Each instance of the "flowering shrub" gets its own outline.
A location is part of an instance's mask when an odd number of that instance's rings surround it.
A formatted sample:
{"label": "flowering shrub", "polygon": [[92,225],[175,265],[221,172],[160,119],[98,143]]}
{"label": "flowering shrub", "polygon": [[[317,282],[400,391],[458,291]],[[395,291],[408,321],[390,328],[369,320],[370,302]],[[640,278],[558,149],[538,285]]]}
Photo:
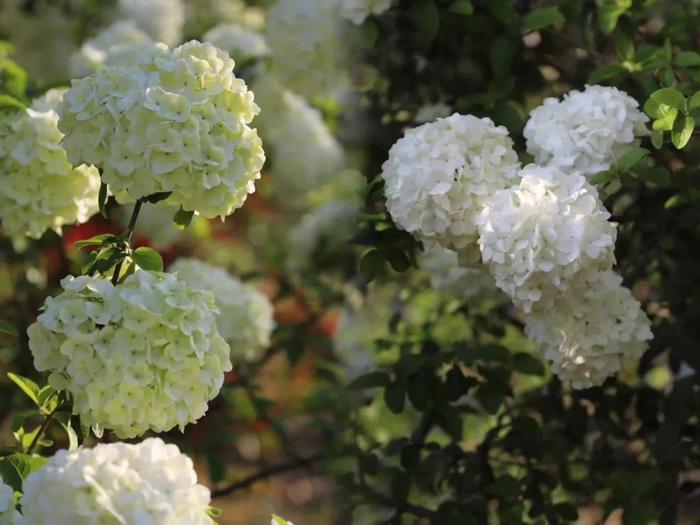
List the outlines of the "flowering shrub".
{"label": "flowering shrub", "polygon": [[259,33],[236,24],[229,23],[217,25],[204,34],[203,40],[212,44],[218,48],[223,50],[230,54],[236,61],[244,63],[251,59],[258,59],[264,57],[269,54],[269,49],[264,36]]}

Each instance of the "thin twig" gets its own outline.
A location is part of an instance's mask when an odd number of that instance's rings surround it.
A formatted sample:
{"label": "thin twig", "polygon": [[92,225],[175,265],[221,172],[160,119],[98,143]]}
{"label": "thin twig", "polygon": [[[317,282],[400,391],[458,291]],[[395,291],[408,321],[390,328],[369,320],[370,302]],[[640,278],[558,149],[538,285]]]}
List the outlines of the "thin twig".
{"label": "thin twig", "polygon": [[[144,201],[140,199],[136,201],[133,209],[127,228],[124,233],[126,233],[126,238],[127,242],[130,242],[133,234],[138,216]],[[123,263],[121,260],[115,267],[112,278],[112,284],[115,285],[117,284]]]}
{"label": "thin twig", "polygon": [[34,437],[27,450],[27,454],[32,454],[38,445],[41,439],[53,418],[60,405],[58,401],[56,406],[50,413],[46,415],[44,420],[39,428],[38,432]]}

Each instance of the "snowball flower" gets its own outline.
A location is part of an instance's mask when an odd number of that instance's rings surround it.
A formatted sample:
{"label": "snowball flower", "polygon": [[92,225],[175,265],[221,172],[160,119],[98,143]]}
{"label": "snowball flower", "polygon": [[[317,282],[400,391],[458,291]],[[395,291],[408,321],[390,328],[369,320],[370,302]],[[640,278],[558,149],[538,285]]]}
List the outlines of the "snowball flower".
{"label": "snowball flower", "polygon": [[268,10],[267,27],[267,39],[275,62],[276,70],[286,87],[306,97],[327,96],[344,85],[346,79],[344,65],[347,61],[347,36],[344,30],[344,22],[339,13],[339,0],[279,0]]}
{"label": "snowball flower", "polygon": [[506,129],[487,118],[480,119],[470,115],[454,115],[408,130],[403,137],[393,145],[382,168],[388,209],[397,225],[429,244],[438,243],[450,249],[476,251],[477,229],[475,221],[483,206],[484,199],[496,191],[506,188],[516,178],[519,162]]}
{"label": "snowball flower", "polygon": [[211,29],[203,35],[203,40],[212,44],[228,53],[237,61],[242,63],[251,59],[261,58],[269,54],[269,49],[264,36],[259,33],[236,24],[230,23],[226,24],[220,24]]}
{"label": "snowball flower", "polygon": [[419,258],[419,266],[425,270],[429,275],[432,288],[436,290],[450,295],[458,299],[467,300],[479,298],[498,297],[500,293],[493,278],[483,265],[464,266],[460,264],[458,254],[451,250],[436,245],[426,249]]}
{"label": "snowball flower", "polygon": [[561,100],[554,98],[546,98],[544,104],[533,110],[524,130],[528,152],[534,156],[537,164],[555,166],[569,173],[576,172],[588,177],[608,169],[617,160],[640,144],[638,137],[649,134],[645,125],[649,119],[640,111],[636,100],[614,87],[588,86],[583,92],[572,91]]}
{"label": "snowball flower", "polygon": [[232,360],[251,361],[259,357],[261,352],[269,346],[271,333],[274,328],[273,308],[270,300],[253,286],[242,282],[222,268],[194,259],[180,258],[169,269],[182,281],[194,288],[212,292],[220,313],[217,318],[217,323],[220,334],[230,344]]}
{"label": "snowball flower", "polygon": [[526,324],[526,334],[539,345],[545,359],[550,362],[554,373],[563,380],[571,381],[573,388],[587,388],[601,384],[605,379],[621,371],[634,369],[647,347],[647,342],[653,337],[650,327],[650,322],[638,302],[627,288],[623,287],[621,277],[610,270],[598,273],[556,301],[551,309],[528,317]]}
{"label": "snowball flower", "polygon": [[99,32],[96,36],[85,41],[78,51],[74,52],[70,60],[70,71],[73,78],[79,78],[95,72],[100,65],[115,65],[126,66],[137,61],[140,55],[154,45],[154,41],[131,21],[121,21],[113,24]]}
{"label": "snowball flower", "polygon": [[451,107],[442,102],[438,102],[438,103],[422,105],[415,114],[414,121],[418,124],[422,124],[434,121],[439,118],[444,118],[449,116],[453,112]]}
{"label": "snowball flower", "polygon": [[15,525],[19,524],[20,514],[15,510],[14,499],[14,490],[9,486],[0,478],[0,525]]}
{"label": "snowball flower", "polygon": [[197,483],[197,476],[191,460],[174,445],[164,443],[160,438],[149,438],[137,444],[114,443],[96,445],[93,449],[81,448],[73,452],[60,450],[42,467],[28,476],[23,483],[22,507],[24,511],[23,525],[93,525],[97,524],[144,525],[213,525],[214,521],[207,515],[211,492],[205,487]]}
{"label": "snowball flower", "polygon": [[54,89],[34,101],[30,107],[22,111],[0,116],[0,216],[6,233],[11,236],[39,238],[47,229],[60,233],[63,225],[85,222],[98,211],[99,173],[95,167],[83,164],[74,168],[68,160],[61,144],[63,136],[58,128],[58,116],[56,110],[65,91]]}
{"label": "snowball flower", "polygon": [[354,23],[359,25],[363,23],[368,16],[373,15],[378,15],[388,10],[393,5],[395,0],[342,0],[341,7],[341,12],[342,16],[350,20]]}
{"label": "snowball flower", "polygon": [[118,10],[120,15],[134,23],[156,41],[164,43],[171,46],[181,43],[185,17],[185,5],[183,0],[118,0]]}
{"label": "snowball flower", "polygon": [[121,438],[133,438],[149,430],[162,433],[177,426],[181,428],[205,415],[208,401],[217,395],[223,383],[224,373],[232,369],[228,346],[217,330],[214,298],[211,293],[191,288],[171,274],[137,271],[116,287],[107,279],[85,276],[64,278],[61,283],[64,290],[59,296],[47,298],[38,319],[28,328],[29,344],[36,370],[49,372],[49,384],[57,390],[65,390],[72,396],[74,413],[80,416],[83,424],[112,429]]}
{"label": "snowball flower", "polygon": [[509,295],[518,306],[529,312],[535,304],[542,308],[548,308],[552,299],[570,287],[579,279],[597,271],[609,269],[614,262],[615,226],[608,221],[610,215],[600,202],[597,191],[580,175],[567,175],[555,167],[545,168],[529,164],[521,172],[522,178],[520,184],[495,193],[488,199],[478,219],[480,237],[479,241],[483,262],[489,264],[497,286]]}
{"label": "snowball flower", "polygon": [[172,193],[158,205],[178,205],[209,218],[228,215],[243,204],[248,194],[254,191],[254,180],[259,178],[264,156],[260,139],[249,125],[259,110],[244,82],[233,74],[234,61],[225,53],[210,44],[193,41],[170,51],[160,43],[127,68],[116,66],[101,67],[94,75],[73,82],[61,105],[59,127],[66,134],[63,143],[72,163],[90,162],[102,168],[102,178],[122,202],[145,197],[157,193]]}

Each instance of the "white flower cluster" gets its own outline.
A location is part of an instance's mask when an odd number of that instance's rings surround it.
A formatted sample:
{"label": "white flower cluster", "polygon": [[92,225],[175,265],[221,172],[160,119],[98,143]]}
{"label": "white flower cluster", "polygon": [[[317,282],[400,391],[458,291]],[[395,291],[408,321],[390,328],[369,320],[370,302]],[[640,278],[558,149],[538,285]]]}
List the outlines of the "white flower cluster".
{"label": "white flower cluster", "polygon": [[225,51],[240,64],[253,59],[263,58],[269,54],[269,48],[263,35],[240,25],[231,23],[217,25],[204,34],[203,41],[208,42]]}
{"label": "white flower cluster", "polygon": [[271,176],[273,191],[287,201],[300,198],[317,188],[320,184],[334,176],[343,164],[344,156],[342,148],[324,121],[320,112],[311,106],[301,97],[284,88],[274,76],[265,73],[256,81],[253,88],[263,110],[256,121],[273,162]]}
{"label": "white flower cluster", "polygon": [[458,254],[451,250],[436,245],[426,249],[419,258],[419,266],[429,274],[431,285],[433,289],[463,300],[468,300],[476,298],[497,298],[500,294],[493,278],[486,268],[480,265],[466,266],[460,264]]}
{"label": "white flower cluster", "polygon": [[342,0],[341,7],[341,15],[359,25],[363,23],[369,15],[378,15],[388,10],[395,2],[395,0]]}
{"label": "white flower cluster", "polygon": [[550,98],[532,112],[524,130],[528,151],[539,165],[555,166],[567,172],[590,176],[606,170],[626,153],[640,144],[638,137],[649,134],[645,125],[649,119],[639,110],[637,101],[625,93],[613,87],[587,86],[583,92],[572,91],[562,99]]}
{"label": "white flower cluster", "polygon": [[346,56],[347,40],[344,28],[344,21],[340,15],[339,0],[279,0],[268,10],[267,27],[267,38],[275,63],[277,73],[289,89],[308,98],[316,96],[327,96],[345,83],[344,65],[347,60]]}
{"label": "white flower cluster", "polygon": [[228,215],[243,204],[248,194],[254,191],[254,180],[259,178],[264,159],[261,142],[255,130],[248,126],[259,110],[244,82],[233,75],[234,62],[226,53],[209,44],[192,41],[171,51],[160,43],[128,68],[115,66],[99,68],[95,75],[74,81],[59,110],[59,128],[66,136],[63,141],[69,160],[76,164],[86,162],[102,167],[102,176],[120,200],[137,199],[156,193],[173,192],[161,205],[178,205],[209,218]]}
{"label": "white flower cluster", "polygon": [[445,247],[462,251],[476,250],[477,232],[476,221],[486,198],[494,192],[508,187],[516,177],[520,165],[506,128],[496,125],[488,118],[480,119],[470,115],[456,114],[412,129],[392,147],[382,169],[389,212],[399,227],[415,235],[418,239],[432,243],[436,242]]}
{"label": "white flower cluster", "polygon": [[273,307],[269,299],[252,285],[244,283],[221,268],[196,259],[180,258],[168,269],[177,275],[178,279],[192,287],[212,292],[220,313],[217,318],[217,323],[220,334],[231,345],[231,359],[251,361],[260,356],[260,352],[270,346],[270,337],[275,325],[273,314]]}
{"label": "white flower cluster", "polygon": [[141,30],[131,21],[121,21],[113,24],[99,32],[96,36],[85,41],[78,51],[74,52],[70,60],[70,71],[72,78],[78,78],[93,74],[100,65],[115,65],[127,67],[132,63],[136,62],[143,53],[148,53],[155,43],[146,33]]}
{"label": "white flower cluster", "polygon": [[580,277],[611,268],[614,262],[615,227],[608,221],[610,215],[600,202],[597,191],[581,175],[567,174],[554,167],[546,168],[528,164],[521,172],[522,177],[518,185],[496,192],[487,199],[478,219],[479,229],[479,241],[483,262],[489,265],[497,285],[512,298],[516,305],[530,312],[535,305],[540,309],[550,307],[553,299],[570,288]]}
{"label": "white flower cluster", "polygon": [[529,316],[526,325],[526,335],[539,344],[545,359],[551,363],[553,370],[561,379],[571,381],[573,388],[587,388],[601,384],[605,379],[619,372],[634,368],[647,347],[647,341],[653,338],[649,320],[629,290],[623,286],[621,277],[610,270],[593,275],[590,280],[583,282],[570,293],[555,301],[554,306],[546,312]]}
{"label": "white flower cluster", "polygon": [[156,41],[163,42],[169,46],[178,45],[182,40],[183,29],[185,21],[185,5],[183,0],[119,0],[118,7],[119,14],[123,17],[134,22],[138,27]]}
{"label": "white flower cluster", "polygon": [[232,370],[228,346],[217,330],[214,298],[211,293],[193,289],[170,274],[138,271],[116,286],[106,279],[85,276],[65,278],[61,283],[64,290],[60,295],[46,300],[37,321],[28,328],[30,348],[37,371],[49,371],[49,385],[58,390],[65,390],[72,396],[74,413],[80,415],[83,424],[111,429],[120,437],[133,438],[150,429],[157,432],[168,431],[177,425],[181,428],[203,416],[207,409],[207,403],[217,395],[223,383],[224,372]]}
{"label": "white flower cluster", "polygon": [[213,520],[206,514],[211,499],[209,489],[197,483],[197,476],[191,460],[174,445],[165,443],[159,438],[151,438],[137,444],[114,443],[96,445],[93,449],[81,448],[74,452],[60,450],[42,467],[28,476],[23,484],[23,496],[21,500],[24,516],[21,525],[93,525],[97,524],[150,525],[213,525]]}
{"label": "white flower cluster", "polygon": [[14,499],[14,490],[3,481],[0,476],[0,525],[18,525],[21,518],[20,514],[15,510]]}
{"label": "white flower cluster", "polygon": [[60,233],[63,225],[85,222],[98,211],[99,173],[95,167],[83,164],[74,168],[69,161],[61,145],[62,135],[58,128],[58,116],[56,111],[64,92],[60,90],[50,90],[43,96],[35,100],[29,108],[19,112],[0,117],[0,216],[5,230],[10,236],[39,238],[46,230],[53,230]]}

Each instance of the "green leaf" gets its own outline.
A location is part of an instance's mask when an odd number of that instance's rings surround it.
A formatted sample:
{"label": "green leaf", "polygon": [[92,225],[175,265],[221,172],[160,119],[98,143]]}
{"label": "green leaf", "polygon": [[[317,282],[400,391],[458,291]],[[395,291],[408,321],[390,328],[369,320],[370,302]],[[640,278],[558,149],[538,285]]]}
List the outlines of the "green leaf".
{"label": "green leaf", "polygon": [[386,372],[380,371],[375,371],[360,376],[356,378],[348,384],[348,389],[353,390],[361,390],[370,388],[383,387],[389,384],[390,380],[390,376]]}
{"label": "green leaf", "polygon": [[150,203],[156,203],[166,199],[173,193],[171,192],[159,192],[150,195],[144,198],[144,200]]}
{"label": "green leaf", "polygon": [[626,69],[622,65],[618,64],[610,64],[601,67],[595,70],[589,77],[589,83],[595,84],[618,77],[626,73]]}
{"label": "green leaf", "polygon": [[589,181],[592,185],[596,186],[600,186],[608,183],[614,180],[618,179],[618,173],[614,170],[608,170],[597,173],[591,177]]}
{"label": "green leaf", "polygon": [[517,497],[520,492],[520,481],[509,475],[502,475],[497,478],[491,483],[485,487],[486,493],[497,497],[501,499],[509,499]]}
{"label": "green leaf", "polygon": [[686,100],[682,93],[673,88],[668,87],[666,88],[662,88],[654,92],[649,97],[661,106],[665,105],[678,110],[685,111],[686,109]]}
{"label": "green leaf", "polygon": [[685,67],[693,67],[700,66],[700,54],[696,52],[690,51],[684,51],[677,54],[675,62],[678,66]]}
{"label": "green leaf", "polygon": [[173,218],[173,222],[177,228],[183,230],[187,228],[191,222],[194,215],[194,211],[186,211],[181,207],[175,214]]}
{"label": "green leaf", "polygon": [[431,43],[437,35],[440,23],[440,12],[434,0],[415,0],[411,6],[411,14],[414,22],[418,29],[420,35],[427,43]]}
{"label": "green leaf", "polygon": [[649,150],[644,148],[638,147],[629,151],[624,155],[617,161],[617,165],[621,171],[628,171],[636,165],[640,161],[646,157],[650,154]]}
{"label": "green leaf", "polygon": [[603,0],[598,2],[597,19],[600,30],[605,34],[611,33],[617,25],[619,18],[629,10],[632,6],[632,0]]}
{"label": "green leaf", "polygon": [[16,384],[37,406],[41,406],[38,395],[41,389],[35,382],[27,378],[10,372],[7,374],[8,378]]}
{"label": "green leaf", "polygon": [[359,267],[359,272],[368,282],[374,279],[377,275],[383,271],[385,264],[385,260],[381,253],[377,250],[370,250],[361,259]]}
{"label": "green leaf", "polygon": [[220,517],[222,514],[222,510],[219,508],[210,506],[206,509],[206,513],[209,517],[216,518]]}
{"label": "green leaf", "polygon": [[93,265],[95,270],[103,274],[108,271],[124,259],[125,255],[117,248],[113,246],[109,246],[101,249],[97,256]]}
{"label": "green leaf", "polygon": [[283,518],[277,515],[273,514],[272,519],[274,523],[274,525],[289,525],[289,522]]}
{"label": "green leaf", "polygon": [[527,353],[519,352],[514,355],[514,369],[524,374],[538,376],[543,376],[545,372],[544,366],[540,360]]}
{"label": "green leaf", "polygon": [[653,146],[657,149],[661,149],[663,145],[664,136],[664,132],[661,130],[656,130],[656,129],[652,131],[651,141]]}
{"label": "green leaf", "polygon": [[405,387],[399,382],[395,382],[386,387],[384,394],[384,400],[387,406],[392,412],[397,414],[403,411],[405,404]]}
{"label": "green leaf", "polygon": [[660,116],[653,122],[652,127],[654,130],[669,131],[673,130],[674,123],[678,114],[678,110],[669,106],[663,105],[660,108]]}
{"label": "green leaf", "polygon": [[75,242],[74,245],[77,249],[79,249],[90,246],[102,245],[116,243],[119,239],[117,235],[111,234],[100,234],[87,239]]}
{"label": "green leaf", "polygon": [[626,61],[630,61],[634,59],[635,55],[635,51],[634,40],[628,36],[624,34],[620,34],[617,38],[616,43],[616,50],[618,55],[620,59]]}
{"label": "green leaf", "polygon": [[0,333],[1,333],[15,337],[17,337],[18,333],[16,329],[13,325],[6,321],[2,319],[0,319]]}
{"label": "green leaf", "polygon": [[131,255],[131,257],[136,264],[142,269],[147,271],[162,272],[164,267],[163,260],[160,254],[155,250],[149,247],[138,247]]}
{"label": "green leaf", "polygon": [[22,488],[22,483],[30,474],[43,466],[48,460],[47,458],[18,453],[16,453],[6,457],[0,458],[0,477],[16,491],[20,492]]}
{"label": "green leaf", "polygon": [[494,414],[498,412],[503,401],[504,395],[502,389],[491,383],[483,383],[477,388],[475,396],[483,408],[489,413]]}
{"label": "green leaf", "polygon": [[455,0],[450,6],[448,10],[451,12],[468,16],[474,14],[474,6],[470,0]]}
{"label": "green leaf", "polygon": [[516,51],[516,44],[510,39],[502,35],[498,35],[493,42],[490,51],[490,61],[494,75],[497,77],[504,77],[508,72]]}
{"label": "green leaf", "polygon": [[565,22],[566,18],[557,6],[553,6],[553,7],[541,8],[528,13],[522,20],[521,27],[526,31],[536,31],[548,27],[561,24]]}
{"label": "green leaf", "polygon": [[109,192],[107,183],[101,182],[98,197],[98,205],[100,214],[104,218],[108,217],[106,209],[106,204],[108,200],[108,196]]}
{"label": "green leaf", "polygon": [[687,145],[691,138],[695,128],[695,119],[691,116],[681,115],[675,120],[671,136],[673,145],[678,149],[682,149]]}
{"label": "green leaf", "polygon": [[26,108],[25,104],[16,98],[6,94],[0,94],[0,108],[6,108],[19,109],[21,110]]}
{"label": "green leaf", "polygon": [[689,100],[688,105],[688,109],[689,111],[693,111],[700,108],[700,91],[697,91]]}
{"label": "green leaf", "polygon": [[409,258],[404,251],[397,249],[390,249],[385,251],[385,256],[392,268],[396,271],[400,273],[404,273],[411,268],[411,262]]}

